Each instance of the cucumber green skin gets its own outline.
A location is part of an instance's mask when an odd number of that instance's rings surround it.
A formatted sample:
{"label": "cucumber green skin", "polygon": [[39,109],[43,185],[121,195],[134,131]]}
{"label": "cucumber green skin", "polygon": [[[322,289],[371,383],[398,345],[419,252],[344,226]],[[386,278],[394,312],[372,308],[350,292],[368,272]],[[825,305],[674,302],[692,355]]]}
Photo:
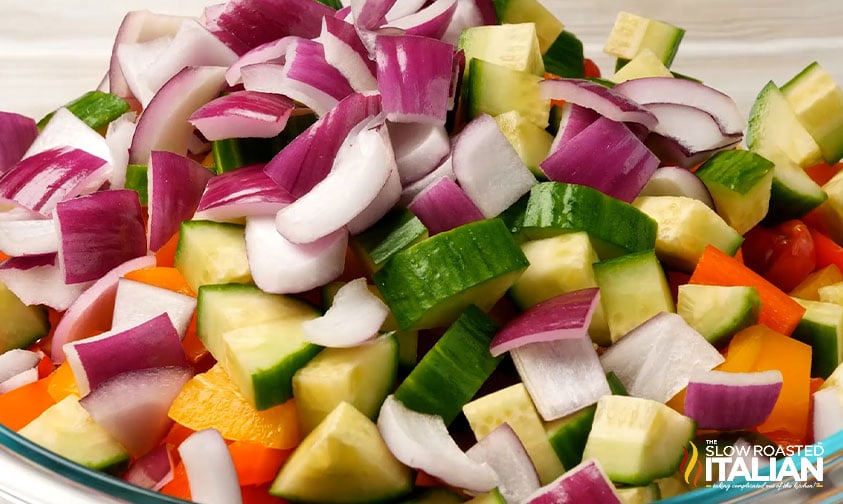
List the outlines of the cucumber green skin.
{"label": "cucumber green skin", "polygon": [[[843,119],[839,118],[841,91],[838,84],[835,89],[835,99],[829,100],[835,103],[829,103],[828,94],[817,96],[800,96],[800,87],[807,82],[808,87],[812,82],[816,84],[816,80],[825,78],[834,81],[816,61],[810,64],[780,88],[790,103],[797,109],[802,104],[800,98],[811,100],[805,115],[797,114],[803,124],[817,142],[821,150],[826,163],[831,164],[837,163],[843,156]],[[823,132],[823,129],[830,124],[834,126]],[[827,98],[819,101],[818,98]],[[821,121],[818,125],[816,121]]]}
{"label": "cucumber green skin", "polygon": [[[130,105],[123,99],[115,95],[96,90],[87,93],[67,104],[64,107],[91,128],[97,130],[105,126],[122,115],[130,109]],[[43,129],[53,116],[55,112],[51,112],[37,123],[38,130]]]}
{"label": "cucumber green skin", "polygon": [[585,76],[584,67],[584,52],[582,42],[572,33],[564,30],[557,38],[543,56],[544,65],[547,72],[561,77],[572,78],[582,78]]}
{"label": "cucumber green skin", "polygon": [[790,219],[800,218],[819,206],[828,199],[828,195],[803,172],[799,176],[806,183],[810,182],[811,191],[807,192],[795,189],[781,178],[775,176],[775,171],[771,189],[770,205],[767,216],[763,220],[764,225],[774,225]]}
{"label": "cucumber green skin", "polygon": [[148,205],[148,182],[147,165],[141,165],[129,164],[127,166],[126,173],[125,188],[137,191],[141,205],[145,206]]}
{"label": "cucumber green skin", "polygon": [[25,348],[48,333],[50,328],[48,313],[45,307],[36,305],[30,306],[25,305],[18,297],[1,282],[0,283],[0,336],[0,353],[19,348]]}
{"label": "cucumber green skin", "polygon": [[503,356],[493,357],[488,350],[490,344],[498,329],[498,325],[475,306],[469,306],[447,331],[442,336],[395,391],[395,398],[412,410],[441,416],[447,426],[459,415],[465,404],[471,400],[496,368]]}
{"label": "cucumber green skin", "polygon": [[572,468],[582,462],[583,453],[594,418],[596,406],[592,405],[564,419],[565,421],[549,434],[549,442],[565,468]]}
{"label": "cucumber green skin", "polygon": [[745,195],[759,184],[774,167],[774,163],[760,155],[750,151],[734,149],[717,152],[699,167],[695,173],[703,182],[707,186],[716,184],[724,187],[738,194]]}
{"label": "cucumber green skin", "polygon": [[436,327],[449,323],[471,303],[487,309],[500,298],[529,264],[523,253],[501,219],[487,219],[463,225],[420,242],[398,253],[381,269],[374,274],[374,281],[402,330]]}
{"label": "cucumber green skin", "polygon": [[268,162],[297,136],[315,122],[316,116],[312,114],[299,114],[289,117],[286,127],[278,136],[270,138],[235,138],[212,141],[211,145],[215,172],[220,174],[254,164]]}
{"label": "cucumber green skin", "polygon": [[507,502],[501,493],[498,487],[495,488],[470,500],[466,501],[466,503],[477,504],[507,504]]}
{"label": "cucumber green skin", "polygon": [[[204,284],[247,283],[252,282],[245,245],[245,226],[237,224],[216,222],[205,220],[192,220],[182,222],[173,265],[185,278],[192,289],[196,292]],[[212,248],[216,259],[213,271],[207,264],[210,260],[207,256]],[[224,269],[216,268],[223,263]]]}
{"label": "cucumber green skin", "polygon": [[657,235],[657,224],[653,219],[631,205],[606,195],[595,189],[586,186],[556,182],[547,182],[533,185],[521,225],[521,231],[530,239],[539,239],[564,232],[577,231],[587,231],[600,258],[604,259],[639,251],[654,249]]}
{"label": "cucumber green skin", "polygon": [[617,375],[612,371],[606,372],[607,381],[612,394],[617,395],[628,396],[629,394],[625,386]]}
{"label": "cucumber green skin", "polygon": [[793,338],[812,346],[812,359],[811,376],[826,379],[831,375],[840,363],[840,348],[843,343],[841,339],[843,329],[839,326],[830,325],[826,322],[813,320],[803,317],[792,333]]}
{"label": "cucumber green skin", "polygon": [[304,366],[321,351],[322,347],[311,344],[306,344],[299,351],[292,353],[272,367],[267,369],[262,369],[252,374],[252,384],[255,399],[254,403],[256,410],[264,410],[276,405],[282,404],[293,397],[292,380],[295,373]]}
{"label": "cucumber green skin", "polygon": [[469,72],[466,87],[466,98],[468,117],[473,118],[483,114],[495,116],[514,110],[518,111],[526,118],[539,127],[547,128],[549,119],[550,101],[541,97],[539,86],[540,77],[525,71],[520,71],[473,57],[468,64]]}
{"label": "cucumber green skin", "polygon": [[362,233],[351,238],[355,249],[359,251],[375,271],[381,267],[396,253],[418,242],[427,237],[428,231],[422,222],[406,208],[398,207],[389,212],[374,225]]}

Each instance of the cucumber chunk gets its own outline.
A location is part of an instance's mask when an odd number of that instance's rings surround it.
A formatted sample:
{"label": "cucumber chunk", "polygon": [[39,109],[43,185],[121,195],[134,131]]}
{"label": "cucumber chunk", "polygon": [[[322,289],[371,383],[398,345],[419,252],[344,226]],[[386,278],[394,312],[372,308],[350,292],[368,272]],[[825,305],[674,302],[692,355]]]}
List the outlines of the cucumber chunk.
{"label": "cucumber chunk", "polygon": [[810,166],[819,162],[822,158],[821,150],[814,139],[801,123],[782,92],[771,80],[761,90],[755,100],[750,111],[746,137],[747,146],[752,150],[773,161],[768,155],[771,151],[775,155],[777,151],[781,151],[792,161],[802,167]]}
{"label": "cucumber chunk", "polygon": [[[63,106],[74,115],[95,131],[105,127],[110,123],[131,109],[128,102],[116,95],[96,90],[88,92]],[[37,123],[38,130],[43,129],[56,112],[50,112]]]}
{"label": "cucumber chunk", "polygon": [[35,305],[29,306],[24,303],[0,280],[0,319],[2,323],[0,327],[0,354],[12,349],[25,348],[45,335],[49,332],[50,326],[47,310],[42,306]]}
{"label": "cucumber chunk", "polygon": [[[608,38],[603,48],[603,52],[620,60],[631,60],[644,49],[650,50],[666,67],[670,67],[686,30],[664,22],[621,11],[618,15]],[[620,61],[619,66],[624,65],[626,61]]]}
{"label": "cucumber chunk", "polygon": [[466,99],[468,115],[472,118],[482,114],[496,116],[509,111],[517,111],[538,127],[547,128],[549,119],[550,100],[541,97],[538,83],[542,78],[530,72],[514,70],[508,67],[473,57],[467,65],[469,69]]}
{"label": "cucumber chunk", "polygon": [[547,157],[554,137],[544,129],[532,123],[519,112],[515,110],[496,116],[495,119],[502,132],[518,154],[521,160],[536,177],[545,177],[539,166],[542,161]]}
{"label": "cucumber chunk", "polygon": [[537,35],[541,52],[544,54],[564,29],[564,25],[543,4],[540,0],[493,0],[499,24],[535,23]]}
{"label": "cucumber chunk", "polygon": [[497,487],[485,493],[481,494],[466,502],[474,504],[507,504],[507,502]]}
{"label": "cucumber chunk", "polygon": [[583,42],[572,33],[567,31],[562,31],[543,56],[544,65],[547,72],[560,77],[571,78],[583,78],[585,75]]}
{"label": "cucumber chunk", "polygon": [[545,429],[552,447],[565,468],[577,466],[582,460],[582,456],[589,433],[591,429],[596,409],[596,405],[591,405],[575,413],[551,422],[545,423]]}
{"label": "cucumber chunk", "polygon": [[843,238],[843,172],[839,172],[826,183],[822,187],[822,193],[828,197],[817,209],[817,210],[831,238],[840,243]]}
{"label": "cucumber chunk", "polygon": [[533,185],[519,230],[529,239],[540,239],[568,232],[586,231],[599,257],[605,259],[628,253],[652,249],[656,246],[657,223],[644,213],[629,204],[611,197],[593,188],[581,185],[556,182],[546,182]]}
{"label": "cucumber chunk", "polygon": [[413,472],[394,457],[381,437],[376,425],[368,418],[348,403],[342,402],[305,438],[282,467],[270,488],[270,494],[298,503],[327,503],[348,504],[388,502],[409,494],[413,487]]}
{"label": "cucumber chunk", "polygon": [[22,436],[55,453],[91,469],[104,470],[128,462],[129,454],[106,430],[96,423],[90,415],[79,403],[79,397],[71,394],[47,409],[18,432]]}
{"label": "cucumber chunk", "polygon": [[520,71],[528,72],[543,78],[545,69],[538,41],[535,23],[519,23],[515,24],[487,25],[471,27],[464,30],[460,36],[458,47],[464,51],[466,63],[475,58]]}
{"label": "cucumber chunk", "polygon": [[646,485],[658,478],[669,476],[677,471],[684,453],[683,449],[695,434],[695,424],[693,420],[678,413],[664,404],[648,399],[607,394],[598,401],[593,424],[583,454],[583,459],[596,458],[612,482],[640,486]]}
{"label": "cucumber chunk", "polygon": [[813,62],[780,88],[801,123],[816,142],[822,152],[822,156],[827,163],[833,164],[843,158],[843,91],[831,75],[820,66],[817,62]]}
{"label": "cucumber chunk", "polygon": [[179,238],[174,261],[174,265],[182,274],[192,289],[197,292],[200,286],[208,284],[243,283],[253,283],[246,253],[245,229],[242,225],[201,220],[183,222],[180,227]]}
{"label": "cucumber chunk", "polygon": [[757,323],[760,311],[761,302],[757,289],[747,286],[725,286],[686,284],[679,286],[676,305],[677,313],[709,342],[716,345],[722,345],[733,335],[745,328]]}
{"label": "cucumber chunk", "polygon": [[646,486],[628,487],[615,489],[617,494],[623,504],[646,504],[657,501],[661,499],[661,493],[658,485],[654,483]]}
{"label": "cucumber chunk", "polygon": [[412,410],[442,417],[446,425],[450,424],[457,416],[468,401],[474,396],[496,368],[503,357],[492,357],[488,349],[499,326],[475,306],[469,306],[426,354],[395,391],[395,398]]}
{"label": "cucumber chunk", "polygon": [[465,499],[453,491],[445,487],[433,487],[417,493],[405,500],[400,500],[401,504],[459,504],[465,502]]}
{"label": "cucumber chunk", "polygon": [[672,73],[664,64],[658,56],[649,49],[644,48],[637,55],[624,65],[611,77],[611,81],[619,84],[628,80],[640,78],[653,77],[673,77]]}
{"label": "cucumber chunk", "polygon": [[796,299],[807,310],[793,332],[793,337],[810,345],[813,350],[811,376],[815,377],[828,378],[843,361],[843,306],[833,303]]}
{"label": "cucumber chunk", "polygon": [[396,207],[381,218],[378,222],[362,233],[353,237],[351,243],[358,256],[363,260],[369,271],[373,272],[378,270],[396,253],[428,237],[428,230],[416,216],[404,207]]}
{"label": "cucumber chunk", "polygon": [[485,311],[498,301],[529,264],[509,231],[500,219],[488,219],[467,224],[436,235],[395,254],[385,266],[373,275],[376,284],[402,330],[439,327],[450,324],[469,305],[473,304]]}
{"label": "cucumber chunk", "polygon": [[126,178],[124,186],[127,189],[131,189],[138,193],[139,200],[142,206],[148,206],[148,169],[147,165],[128,164],[126,170]]}
{"label": "cucumber chunk", "polygon": [[340,402],[347,402],[371,419],[375,418],[383,401],[391,390],[397,374],[398,362],[398,341],[393,333],[378,338],[370,343],[350,348],[326,348],[303,367],[297,371],[292,380],[293,395],[295,399],[300,431],[303,435],[308,435]]}

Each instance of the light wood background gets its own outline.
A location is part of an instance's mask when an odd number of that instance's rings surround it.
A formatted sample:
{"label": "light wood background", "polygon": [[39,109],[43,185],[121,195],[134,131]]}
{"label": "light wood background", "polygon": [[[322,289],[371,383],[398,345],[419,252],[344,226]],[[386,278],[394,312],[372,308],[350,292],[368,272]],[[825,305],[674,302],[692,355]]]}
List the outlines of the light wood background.
{"label": "light wood background", "polygon": [[[600,50],[619,9],[667,21],[687,29],[687,34],[674,63],[674,70],[695,76],[733,96],[746,114],[755,95],[769,79],[781,83],[815,59],[843,83],[843,0],[545,0],[545,4],[575,33],[585,42],[587,55],[597,60],[604,73],[610,71],[612,63]],[[0,0],[0,108],[38,117],[97,85],[106,70],[114,34],[125,11],[146,8],[160,12],[199,16],[203,6],[221,0]]]}

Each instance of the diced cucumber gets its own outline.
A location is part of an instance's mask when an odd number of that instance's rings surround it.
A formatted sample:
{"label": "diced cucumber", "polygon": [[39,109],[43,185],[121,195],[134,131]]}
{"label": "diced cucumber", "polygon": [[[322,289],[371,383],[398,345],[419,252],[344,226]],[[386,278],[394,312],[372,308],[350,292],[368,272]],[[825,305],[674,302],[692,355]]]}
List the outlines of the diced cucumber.
{"label": "diced cucumber", "polygon": [[768,212],[770,199],[774,164],[762,156],[747,150],[733,149],[716,153],[694,172],[705,185],[712,197],[718,214],[739,233],[743,234],[760,222]]}
{"label": "diced cucumber", "polygon": [[494,117],[502,132],[518,154],[521,160],[536,177],[545,177],[539,166],[547,156],[554,137],[544,129],[534,124],[527,119],[518,111],[510,111]]}
{"label": "diced cucumber", "polygon": [[693,271],[706,246],[710,245],[730,255],[735,253],[743,241],[743,237],[726,223],[715,211],[698,199],[678,196],[647,196],[636,198],[632,204],[657,222],[657,234],[655,248],[657,256],[666,266],[683,271],[689,272]]}
{"label": "diced cucumber", "polygon": [[388,502],[409,494],[413,487],[413,472],[394,457],[383,440],[375,424],[368,418],[348,403],[342,402],[302,441],[282,467],[270,488],[270,494],[295,502],[348,504]]}
{"label": "diced cucumber", "polygon": [[599,257],[604,259],[632,252],[653,249],[656,241],[657,227],[656,222],[648,216],[631,205],[611,197],[593,188],[581,185],[553,182],[535,184],[531,190],[521,226],[521,230],[528,239],[539,239],[568,232],[586,231]]}
{"label": "diced cucumber", "polygon": [[401,500],[401,504],[459,504],[465,502],[465,499],[453,491],[445,487],[432,487],[421,491],[407,499]]}
{"label": "diced cucumber", "polygon": [[0,354],[12,349],[25,348],[47,334],[50,328],[47,310],[43,306],[35,305],[29,306],[23,303],[1,280],[0,283],[0,328]]}
{"label": "diced cucumber", "polygon": [[780,89],[771,80],[760,91],[750,110],[749,119],[746,135],[746,143],[750,150],[754,151],[775,162],[768,154],[772,151],[774,156],[777,150],[782,152],[792,161],[802,167],[810,166],[819,162],[822,158],[821,150],[814,139],[801,123]]}
{"label": "diced cucumber", "polygon": [[257,163],[266,163],[296,137],[316,121],[316,115],[311,112],[301,112],[297,109],[288,119],[285,128],[278,136],[269,138],[231,138],[211,142],[215,171],[219,174]]}
{"label": "diced cucumber", "polygon": [[542,484],[548,484],[562,474],[565,470],[549,441],[540,417],[523,383],[519,383],[483,396],[465,405],[463,411],[476,438],[480,439],[504,423],[508,424],[515,432],[523,444],[535,467]]}
{"label": "diced cucumber", "polygon": [[612,342],[616,342],[634,328],[658,313],[675,311],[674,303],[665,274],[654,250],[650,250],[625,255],[615,258],[598,262],[593,265],[595,277],[601,293],[601,303],[605,312]]}
{"label": "diced cucumber", "polygon": [[128,164],[126,170],[126,178],[124,188],[136,191],[138,194],[139,200],[142,206],[148,206],[148,167],[144,165]]}
{"label": "diced cucumber", "polygon": [[525,23],[477,26],[464,29],[460,36],[458,47],[464,51],[466,63],[476,58],[510,68],[514,70],[528,72],[540,77],[544,76],[544,66],[537,36],[535,23]]}
{"label": "diced cucumber", "polygon": [[584,61],[584,54],[583,43],[572,33],[564,30],[556,39],[543,55],[544,66],[546,71],[556,76],[568,78],[583,78],[585,74]]}
{"label": "diced cucumber", "polygon": [[576,466],[581,462],[584,449],[593,422],[596,406],[592,405],[577,412],[562,418],[549,422],[544,425],[551,445],[564,467],[569,468]]}
{"label": "diced cucumber", "polygon": [[830,237],[834,239],[836,242],[841,243],[843,238],[843,172],[839,172],[826,183],[822,187],[822,191],[828,198],[816,209],[821,218]]}
{"label": "diced cucumber", "polygon": [[208,284],[243,283],[253,283],[246,253],[245,234],[245,227],[241,225],[201,220],[182,221],[174,263],[174,265],[182,274],[192,289],[196,292],[200,286]]}
{"label": "diced cucumber", "polygon": [[650,485],[644,486],[617,488],[616,492],[618,496],[623,504],[647,504],[661,500],[661,493],[657,484],[651,483]]}
{"label": "diced cucumber", "polygon": [[507,504],[507,502],[497,487],[496,487],[491,490],[475,497],[466,502],[474,504]]}
{"label": "diced cucumber", "polygon": [[619,83],[624,82],[628,80],[649,77],[674,77],[671,72],[654,52],[649,49],[644,48],[639,53],[620,68],[611,78],[612,82]]}
{"label": "diced cucumber", "polygon": [[822,68],[817,62],[813,62],[780,88],[801,123],[817,143],[826,162],[833,165],[843,157],[843,90],[829,73]]}
{"label": "diced cucumber", "polygon": [[514,70],[508,67],[474,57],[468,64],[469,72],[467,85],[467,110],[470,118],[483,114],[494,116],[511,111],[517,111],[538,127],[547,128],[551,101],[542,97],[538,85],[541,78],[530,72]]}
{"label": "diced cucumber", "polygon": [[395,392],[395,398],[412,410],[442,417],[446,425],[450,424],[458,415],[465,404],[474,396],[496,368],[503,357],[493,357],[489,351],[492,339],[498,329],[498,325],[475,306],[469,306],[439,339],[398,387]]}
{"label": "diced cucumber", "polygon": [[500,24],[535,23],[540,49],[544,54],[564,29],[564,25],[543,4],[540,0],[493,0],[494,7]]}
{"label": "diced cucumber", "polygon": [[709,342],[716,345],[722,344],[739,331],[757,323],[761,306],[761,302],[757,289],[747,286],[724,286],[689,284],[679,285],[676,305],[677,313]]}
{"label": "diced cucumber", "polygon": [[[87,93],[63,106],[65,108],[94,130],[99,130],[128,111],[131,107],[126,100],[115,95],[96,90]],[[56,112],[51,112],[41,119],[37,124],[39,130],[43,129]]]}
{"label": "diced cucumber", "polygon": [[96,423],[90,415],[79,403],[79,397],[71,394],[47,409],[32,421],[18,431],[20,435],[53,452],[89,468],[97,470],[105,470],[128,462],[129,454],[106,430]]}
{"label": "diced cucumber", "polygon": [[670,66],[686,30],[667,23],[647,18],[630,13],[621,11],[618,15],[608,38],[603,48],[603,52],[620,60],[631,60],[644,49],[649,49],[666,67]]}
{"label": "diced cucumber", "polygon": [[292,297],[266,293],[254,286],[241,284],[218,284],[199,287],[197,303],[197,335],[200,340],[217,361],[224,363],[226,359],[226,353],[223,335],[233,330],[279,320],[315,318],[319,314],[315,308]]}
{"label": "diced cucumber", "polygon": [[380,337],[370,343],[351,348],[326,348],[303,367],[297,371],[292,380],[293,395],[295,399],[300,431],[303,435],[308,435],[340,402],[347,402],[371,419],[375,418],[383,401],[391,390],[397,374],[398,362],[398,342],[395,334],[389,334]]}
{"label": "diced cucumber", "polygon": [[804,170],[781,153],[768,152],[764,155],[775,163],[774,174],[771,189],[770,205],[764,223],[771,225],[793,218],[800,218],[826,201],[828,197],[826,191],[813,181]]}
{"label": "diced cucumber", "polygon": [[646,485],[658,478],[669,476],[678,470],[687,443],[693,439],[696,427],[694,421],[678,413],[664,404],[653,400],[629,396],[607,395],[598,401],[593,424],[583,454],[583,459],[596,458],[612,482],[641,486]]}
{"label": "diced cucumber", "polygon": [[839,281],[817,288],[818,298],[819,301],[843,305],[843,281]]}
{"label": "diced cucumber", "polygon": [[428,237],[428,230],[416,216],[404,207],[396,207],[381,218],[378,222],[362,233],[353,237],[351,242],[354,249],[371,272],[377,271],[396,253]]}
{"label": "diced cucumber", "polygon": [[485,311],[498,301],[528,265],[528,261],[501,219],[488,219],[470,223],[436,235],[395,254],[389,262],[374,275],[374,280],[402,330],[440,327],[449,324],[469,305],[473,304]]}
{"label": "diced cucumber", "polygon": [[843,306],[838,304],[798,299],[795,299],[807,310],[792,334],[793,337],[812,346],[812,362],[811,377],[828,378],[831,374],[843,360]]}
{"label": "diced cucumber", "polygon": [[684,480],[684,475],[677,473],[668,477],[655,479],[655,483],[658,488],[661,499],[666,499],[690,492],[692,489]]}

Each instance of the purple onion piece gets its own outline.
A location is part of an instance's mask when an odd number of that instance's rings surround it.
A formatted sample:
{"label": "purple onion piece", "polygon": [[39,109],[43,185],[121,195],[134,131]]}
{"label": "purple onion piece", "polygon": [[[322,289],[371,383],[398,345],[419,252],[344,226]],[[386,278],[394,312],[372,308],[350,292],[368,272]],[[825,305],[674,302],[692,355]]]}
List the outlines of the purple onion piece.
{"label": "purple onion piece", "polygon": [[427,228],[430,235],[446,231],[467,223],[482,220],[484,216],[480,210],[457,183],[447,177],[443,177],[422,190],[408,205],[408,209],[416,215]]}
{"label": "purple onion piece", "polygon": [[248,66],[263,63],[275,63],[282,65],[284,62],[286,51],[289,44],[298,39],[298,37],[292,36],[288,36],[261,45],[243,54],[235,63],[231,64],[226,72],[226,81],[230,86],[234,86],[242,81],[242,69]]}
{"label": "purple onion piece", "polygon": [[174,448],[169,444],[161,444],[150,451],[133,462],[127,471],[123,474],[122,479],[135,485],[155,491],[159,490],[173,479],[175,465],[172,454]]}
{"label": "purple onion piece", "polygon": [[552,143],[549,154],[555,152],[564,143],[572,139],[587,127],[600,118],[600,114],[591,109],[570,103],[565,103],[562,108],[559,129]]}
{"label": "purple onion piece", "polygon": [[522,501],[525,504],[548,504],[571,503],[608,504],[623,504],[615,491],[615,487],[608,478],[596,460],[587,460],[575,467],[570,469],[561,476]]}
{"label": "purple onion piece", "polygon": [[327,62],[322,44],[308,39],[299,38],[288,46],[285,56],[285,62],[278,84],[278,92],[302,103],[310,108],[319,116],[323,116],[329,111],[341,100],[355,92],[348,81],[338,69]]}
{"label": "purple onion piece", "polygon": [[695,154],[725,147],[740,142],[741,134],[724,135],[714,118],[711,114],[698,108],[687,105],[670,103],[651,103],[645,107],[658,118],[659,122],[652,132],[674,140],[681,148],[683,153],[689,156]]}
{"label": "purple onion piece", "polygon": [[540,488],[540,480],[533,463],[517,434],[507,423],[502,423],[465,452],[472,460],[489,465],[497,473],[499,480],[498,489],[507,502],[519,502]]}
{"label": "purple onion piece", "polygon": [[451,148],[449,135],[443,125],[419,123],[388,123],[388,129],[402,184],[406,185],[420,179],[435,169],[448,154]]}
{"label": "purple onion piece", "polygon": [[432,38],[433,39],[441,39],[452,20],[457,7],[457,0],[435,0],[425,7],[416,12],[400,18],[389,21],[387,26],[391,28],[398,28],[404,30],[406,34]]}
{"label": "purple onion piece", "polygon": [[294,198],[278,185],[264,173],[264,165],[252,165],[218,175],[209,180],[201,197],[196,211],[195,218],[222,221],[257,215],[275,215],[280,208],[292,202]]}
{"label": "purple onion piece", "polygon": [[201,107],[190,116],[189,120],[202,134],[209,141],[231,138],[271,138],[277,136],[286,126],[288,119],[295,107],[295,102],[281,95],[244,90],[224,95],[209,102]]}
{"label": "purple onion piece", "polygon": [[628,98],[601,85],[587,80],[566,78],[544,80],[538,83],[542,97],[547,99],[562,100],[594,110],[606,118],[619,122],[633,122],[640,123],[650,129],[654,128],[658,122],[654,115],[638,104]]}
{"label": "purple onion piece", "polygon": [[711,208],[715,209],[713,200],[708,190],[702,181],[692,172],[686,169],[675,166],[662,166],[656,170],[638,196],[680,196],[693,198],[701,201]]}
{"label": "purple onion piece", "polygon": [[474,0],[457,0],[456,8],[448,25],[444,33],[441,38],[444,42],[450,43],[456,47],[458,46],[461,33],[466,29],[484,24],[484,16],[477,4]]}
{"label": "purple onion piece", "polygon": [[0,138],[4,138],[0,146],[0,175],[6,172],[20,160],[33,142],[38,134],[38,129],[34,120],[30,118],[16,113],[0,111]]}
{"label": "purple onion piece", "polygon": [[397,2],[397,0],[351,0],[350,3],[351,12],[356,25],[362,29],[369,30],[373,30],[379,28],[385,22],[387,14]]}
{"label": "purple onion piece", "polygon": [[384,185],[371,203],[351,220],[347,223],[346,228],[350,234],[357,234],[364,231],[376,223],[390,211],[399,202],[402,192],[402,188],[397,169],[392,169]]}
{"label": "purple onion piece", "polygon": [[57,263],[57,253],[48,254],[14,257],[0,263],[0,281],[20,299],[27,305],[46,305],[58,311],[66,311],[93,282],[87,282],[72,284],[65,283],[63,272]]}
{"label": "purple onion piece", "polygon": [[0,382],[3,382],[22,372],[35,367],[41,359],[41,355],[37,352],[21,349],[12,349],[0,354]]}
{"label": "purple onion piece", "polygon": [[0,221],[0,248],[6,255],[13,256],[38,255],[55,253],[58,249],[58,235],[54,222],[49,219],[27,219],[29,220]]}
{"label": "purple onion piece", "polygon": [[367,50],[353,25],[335,17],[323,17],[322,33],[319,38],[324,47],[325,58],[328,63],[336,68],[346,78],[353,89],[358,92],[376,90],[377,86],[376,73],[376,65],[370,58]]}
{"label": "purple onion piece", "polygon": [[730,430],[748,429],[763,423],[773,410],[782,387],[782,376],[779,370],[746,373],[733,373],[718,371],[697,372],[691,377],[687,387],[683,413],[697,422],[698,428],[705,429]]}

